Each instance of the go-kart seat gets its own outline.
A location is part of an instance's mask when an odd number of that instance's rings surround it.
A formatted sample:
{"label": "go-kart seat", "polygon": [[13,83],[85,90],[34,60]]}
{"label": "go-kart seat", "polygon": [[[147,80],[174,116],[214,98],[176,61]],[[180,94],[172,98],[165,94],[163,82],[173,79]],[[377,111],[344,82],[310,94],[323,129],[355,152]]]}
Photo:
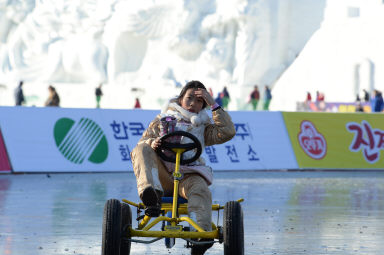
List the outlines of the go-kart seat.
{"label": "go-kart seat", "polygon": [[[162,197],[162,203],[173,203],[173,197]],[[178,202],[176,203],[181,204],[189,203],[187,202],[189,201],[181,197],[178,197]]]}

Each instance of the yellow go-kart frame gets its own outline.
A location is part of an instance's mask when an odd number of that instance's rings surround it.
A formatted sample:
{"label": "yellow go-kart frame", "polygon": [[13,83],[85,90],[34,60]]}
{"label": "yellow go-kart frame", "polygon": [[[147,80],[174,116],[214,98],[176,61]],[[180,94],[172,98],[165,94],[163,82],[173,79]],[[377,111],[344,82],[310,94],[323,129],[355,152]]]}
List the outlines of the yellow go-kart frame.
{"label": "yellow go-kart frame", "polygon": [[[244,240],[243,215],[240,203],[243,199],[227,202],[225,206],[217,204],[212,204],[212,211],[217,211],[224,210],[223,227],[219,226],[212,222],[212,231],[206,231],[196,222],[188,216],[187,201],[178,197],[179,183],[183,176],[180,170],[180,164],[183,164],[194,161],[201,155],[201,145],[198,139],[191,134],[183,131],[176,131],[162,137],[162,145],[158,152],[159,155],[163,160],[175,162],[175,169],[173,173],[174,181],[174,186],[173,197],[169,198],[163,198],[161,208],[161,216],[157,217],[152,221],[150,216],[140,214],[147,207],[142,203],[136,203],[122,198],[122,203],[116,199],[111,199],[106,202],[104,209],[102,240],[102,255],[130,255],[131,242],[144,243],[152,243],[165,238],[165,243],[167,248],[171,248],[175,243],[175,238],[180,238],[186,240],[188,249],[192,244],[212,243],[217,242],[224,243],[224,254],[233,254],[240,255],[244,254]],[[168,138],[175,137],[187,137],[191,139],[192,143],[185,144],[165,142]],[[136,229],[132,228],[132,215],[129,205],[136,207],[138,215],[137,219],[138,225]],[[183,160],[181,157],[183,153],[193,149],[196,151],[195,155],[192,159]],[[161,151],[165,150],[172,150],[176,155],[172,159]],[[189,227],[184,226],[179,223],[186,222],[196,230],[191,231]],[[155,239],[149,240],[135,239],[134,237],[152,237]],[[160,223],[162,224],[162,230],[151,230]],[[187,215],[182,217],[179,215]]]}

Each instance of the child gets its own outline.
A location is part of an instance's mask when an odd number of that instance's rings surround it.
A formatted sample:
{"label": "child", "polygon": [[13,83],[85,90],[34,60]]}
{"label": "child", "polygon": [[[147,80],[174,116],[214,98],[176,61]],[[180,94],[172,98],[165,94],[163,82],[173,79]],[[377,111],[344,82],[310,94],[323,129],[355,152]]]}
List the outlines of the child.
{"label": "child", "polygon": [[[155,151],[161,144],[160,138],[162,134],[160,129],[161,119],[167,116],[170,116],[176,119],[175,130],[180,130],[188,132],[196,136],[203,147],[223,143],[230,140],[235,134],[235,130],[234,125],[230,117],[215,101],[200,81],[190,81],[185,86],[178,97],[170,100],[168,104],[158,116],[152,121],[135,148],[132,151],[131,155],[133,167],[137,180],[138,193],[144,204],[148,207],[146,214],[150,216],[158,216],[160,212],[161,202],[161,196],[164,194],[171,196],[173,191],[173,178],[172,174],[175,164],[163,161],[159,158]],[[212,169],[205,165],[205,160],[201,157],[194,162],[187,165],[180,165],[180,171],[185,174],[179,185],[179,195],[184,198],[188,199],[188,208],[189,216],[199,224],[205,231],[211,231],[211,208],[212,202],[211,193],[208,187],[212,182]],[[212,123],[205,109],[208,104],[211,107],[213,119]],[[212,245],[208,245],[200,253],[192,247],[192,254],[202,254]]]}

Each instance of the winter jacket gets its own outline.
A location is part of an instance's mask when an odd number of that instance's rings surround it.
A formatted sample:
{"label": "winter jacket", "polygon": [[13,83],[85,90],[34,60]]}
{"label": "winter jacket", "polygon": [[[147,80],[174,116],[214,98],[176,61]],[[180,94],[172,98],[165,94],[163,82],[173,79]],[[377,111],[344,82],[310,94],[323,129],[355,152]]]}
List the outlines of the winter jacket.
{"label": "winter jacket", "polygon": [[[140,140],[139,143],[146,143],[150,146],[156,138],[160,136],[160,119],[166,116],[172,116],[177,118],[176,130],[182,130],[191,133],[197,137],[201,143],[203,147],[212,145],[225,143],[234,137],[235,133],[234,125],[229,114],[220,108],[212,112],[213,124],[205,109],[201,110],[198,114],[189,112],[176,103],[176,99],[172,99],[162,112],[152,121]],[[213,179],[212,170],[209,166],[206,166],[204,158],[201,157],[193,163],[186,165],[182,165],[179,170],[184,173],[197,172],[203,176],[209,185],[211,184]],[[169,171],[173,171],[174,167],[174,163],[164,162]],[[193,153],[192,150],[184,154]]]}

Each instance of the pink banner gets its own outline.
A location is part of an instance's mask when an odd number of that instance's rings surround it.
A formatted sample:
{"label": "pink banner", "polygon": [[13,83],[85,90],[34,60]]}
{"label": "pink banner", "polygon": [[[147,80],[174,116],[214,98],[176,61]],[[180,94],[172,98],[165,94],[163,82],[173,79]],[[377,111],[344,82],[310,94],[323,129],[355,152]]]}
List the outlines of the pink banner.
{"label": "pink banner", "polygon": [[2,135],[1,130],[0,129],[0,172],[10,172],[11,170],[11,168],[7,153],[5,146],[5,144]]}

